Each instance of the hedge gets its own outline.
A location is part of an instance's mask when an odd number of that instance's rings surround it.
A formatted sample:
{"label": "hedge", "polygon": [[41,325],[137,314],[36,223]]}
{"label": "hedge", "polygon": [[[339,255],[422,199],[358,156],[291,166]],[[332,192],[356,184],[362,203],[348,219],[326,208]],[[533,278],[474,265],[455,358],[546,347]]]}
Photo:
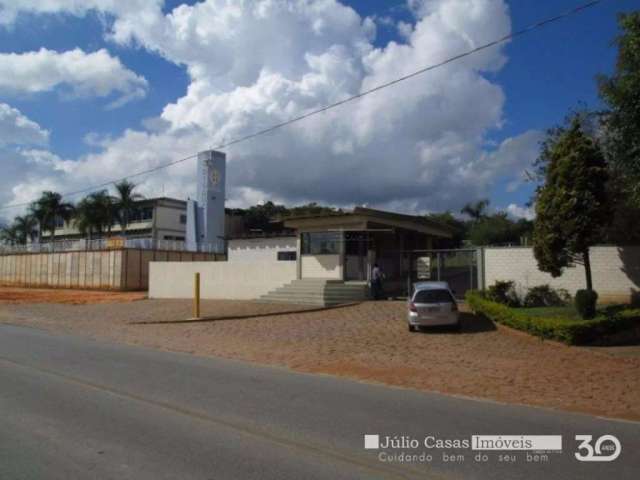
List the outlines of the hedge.
{"label": "hedge", "polygon": [[575,320],[562,316],[536,317],[527,315],[526,309],[511,308],[484,298],[482,292],[476,291],[468,291],[465,297],[467,303],[474,312],[485,316],[495,322],[535,335],[544,339],[551,339],[574,345],[588,344],[603,340],[605,336],[640,326],[640,309],[613,309],[605,310],[592,320]]}

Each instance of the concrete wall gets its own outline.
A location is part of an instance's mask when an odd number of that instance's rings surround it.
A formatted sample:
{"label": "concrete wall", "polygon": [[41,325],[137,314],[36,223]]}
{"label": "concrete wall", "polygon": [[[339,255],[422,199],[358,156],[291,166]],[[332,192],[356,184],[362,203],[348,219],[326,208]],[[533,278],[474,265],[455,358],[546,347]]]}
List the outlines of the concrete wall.
{"label": "concrete wall", "polygon": [[301,261],[301,274],[302,278],[319,278],[342,279],[342,268],[340,260],[340,255],[302,255],[300,259]]}
{"label": "concrete wall", "polygon": [[[484,280],[487,287],[491,285],[497,280],[512,280],[522,292],[531,287],[542,284],[548,284],[555,288],[563,288],[574,294],[576,290],[585,288],[585,274],[583,265],[575,265],[566,269],[560,277],[554,278],[550,275],[539,270],[531,248],[527,247],[515,248],[484,248],[484,263],[485,267]],[[594,289],[598,292],[600,300],[604,302],[623,302],[628,301],[640,291],[640,246],[624,247],[602,246],[592,248],[590,252]]]}
{"label": "concrete wall", "polygon": [[74,288],[127,290],[144,290],[148,288],[149,262],[156,260],[167,260],[185,262],[212,260],[216,259],[215,254],[127,249],[104,251],[82,251],[51,253],[29,253],[0,256],[0,285],[28,287]]}
{"label": "concrete wall", "polygon": [[239,262],[195,262],[178,264],[171,262],[151,262],[150,269],[149,298],[191,298],[193,294],[194,273],[199,272],[201,277],[201,297],[207,299],[255,299],[278,287],[290,282],[296,278],[296,262],[288,261],[275,262],[271,261]]}
{"label": "concrete wall", "polygon": [[277,253],[280,251],[297,251],[297,237],[274,237],[272,238],[234,239],[228,241],[228,258],[230,262],[249,262],[272,261],[277,261]]}

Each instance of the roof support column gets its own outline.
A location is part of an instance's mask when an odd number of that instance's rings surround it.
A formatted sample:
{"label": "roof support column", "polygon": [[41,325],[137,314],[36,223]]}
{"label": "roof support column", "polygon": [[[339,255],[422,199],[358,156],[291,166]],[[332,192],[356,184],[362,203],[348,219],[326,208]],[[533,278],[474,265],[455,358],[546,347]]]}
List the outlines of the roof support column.
{"label": "roof support column", "polygon": [[339,233],[340,237],[339,244],[339,268],[338,266],[339,272],[339,277],[343,282],[345,279],[345,251],[346,233],[344,230]]}
{"label": "roof support column", "polygon": [[302,258],[301,245],[302,241],[301,240],[301,235],[303,235],[299,232],[297,233],[296,248],[296,278],[301,280],[302,276]]}

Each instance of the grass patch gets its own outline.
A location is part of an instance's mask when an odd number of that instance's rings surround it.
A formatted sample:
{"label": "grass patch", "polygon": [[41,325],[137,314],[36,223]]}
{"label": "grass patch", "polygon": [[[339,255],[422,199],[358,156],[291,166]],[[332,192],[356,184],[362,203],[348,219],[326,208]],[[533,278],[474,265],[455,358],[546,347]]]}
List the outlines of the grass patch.
{"label": "grass patch", "polygon": [[572,321],[581,320],[580,316],[573,305],[567,305],[569,306],[557,307],[543,307],[523,308],[519,308],[516,310],[522,312],[532,317],[556,317],[559,319],[563,319],[567,321]]}
{"label": "grass patch", "polygon": [[482,293],[477,291],[468,291],[466,297],[466,301],[473,311],[501,324],[530,333],[544,339],[551,339],[574,345],[586,344],[605,341],[606,337],[623,331],[632,329],[640,325],[640,309],[618,306],[604,308],[600,309],[596,317],[590,320],[581,320],[573,306],[560,307],[514,308],[486,299]]}

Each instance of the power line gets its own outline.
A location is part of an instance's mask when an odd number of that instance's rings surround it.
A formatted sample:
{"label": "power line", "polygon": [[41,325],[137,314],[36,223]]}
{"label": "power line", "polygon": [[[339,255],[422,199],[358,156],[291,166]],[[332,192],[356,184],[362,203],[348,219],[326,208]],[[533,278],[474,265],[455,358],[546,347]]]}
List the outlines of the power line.
{"label": "power line", "polygon": [[[443,66],[523,35],[583,11],[600,3],[605,0],[593,0],[554,16],[532,24],[522,29],[437,63],[423,68],[334,103],[322,107],[261,130],[245,135],[212,147],[215,150],[223,149],[272,132],[315,115],[328,111],[376,92]],[[154,167],[79,190],[62,194],[63,197],[73,196],[106,187],[121,181],[152,173],[189,160],[195,158],[197,153],[189,156]],[[30,202],[1,206],[0,211],[12,208],[28,206]]]}

